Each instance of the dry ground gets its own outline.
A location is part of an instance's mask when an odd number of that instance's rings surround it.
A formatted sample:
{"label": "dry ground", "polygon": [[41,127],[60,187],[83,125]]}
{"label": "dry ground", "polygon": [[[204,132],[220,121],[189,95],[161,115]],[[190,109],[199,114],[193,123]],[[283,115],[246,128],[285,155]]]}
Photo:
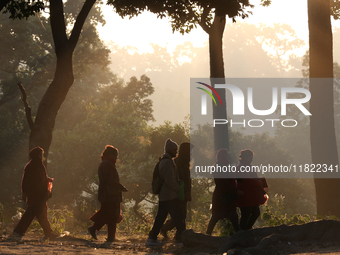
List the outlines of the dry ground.
{"label": "dry ground", "polygon": [[[153,248],[145,246],[145,242],[146,236],[129,236],[119,231],[117,235],[120,240],[113,243],[109,243],[105,242],[105,231],[98,235],[99,241],[91,240],[89,236],[85,232],[76,236],[72,236],[53,239],[44,239],[41,233],[30,232],[19,241],[10,240],[6,236],[0,237],[0,254],[123,254],[121,255],[134,254],[141,255],[147,254],[151,255],[156,254],[212,254],[216,254],[218,249],[199,245],[193,245],[195,247],[179,246],[172,242],[168,242],[162,247]],[[325,240],[299,240],[295,241],[281,240],[274,242],[259,252],[250,254],[272,255],[286,255],[290,254],[303,255],[327,255],[340,254],[340,241],[335,238],[329,241]],[[238,250],[230,250],[227,255],[238,255],[249,254]]]}

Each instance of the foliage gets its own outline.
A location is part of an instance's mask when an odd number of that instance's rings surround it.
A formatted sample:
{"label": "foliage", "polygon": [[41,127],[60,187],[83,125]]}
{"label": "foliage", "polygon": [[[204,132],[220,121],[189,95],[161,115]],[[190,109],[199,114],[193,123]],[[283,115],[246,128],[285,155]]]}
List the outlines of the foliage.
{"label": "foliage", "polygon": [[168,137],[174,141],[179,145],[183,142],[189,141],[189,138],[184,124],[175,124],[171,125],[173,124],[167,120],[164,124],[157,127],[154,127],[150,129],[150,146],[149,153],[154,156],[158,157],[162,155],[164,152],[164,144]]}
{"label": "foliage", "polygon": [[225,220],[217,222],[220,224],[220,236],[230,236],[236,233],[235,232],[235,231],[231,222],[230,221],[225,219]]}
{"label": "foliage", "polygon": [[[20,181],[23,168],[27,162],[29,128],[25,116],[19,90],[16,85],[20,80],[25,86],[30,106],[34,117],[39,103],[50,81],[53,77],[53,71],[55,67],[56,59],[53,47],[52,36],[49,20],[43,16],[37,16],[21,21],[8,19],[8,14],[3,14],[0,29],[0,39],[3,43],[0,49],[0,71],[1,75],[0,82],[0,120],[2,124],[0,130],[0,138],[2,142],[0,152],[3,157],[0,158],[0,185],[4,191],[0,195],[0,201],[7,206],[20,198]],[[108,57],[109,51],[100,40],[94,25],[104,22],[100,11],[95,7],[90,14],[91,18],[84,25],[83,32],[74,56],[75,89],[70,89],[73,99],[69,106],[67,114],[64,114],[63,110],[59,111],[65,118],[59,118],[56,128],[60,127],[69,130],[84,117],[83,110],[85,106],[83,102],[93,95],[98,87],[109,82],[113,75],[108,70],[109,61]],[[71,1],[72,5],[66,2],[64,6],[66,15],[66,22],[70,24],[74,21],[76,13],[82,1]]]}
{"label": "foliage", "polygon": [[[51,176],[55,177],[54,196],[49,203],[75,205],[76,209],[74,215],[80,215],[83,222],[98,206],[96,199],[96,185],[98,181],[95,173],[99,163],[99,155],[105,144],[111,143],[119,148],[120,154],[118,165],[122,183],[128,187],[129,192],[125,194],[125,201],[132,206],[124,211],[126,217],[120,227],[140,233],[148,232],[148,222],[152,221],[156,207],[151,206],[152,213],[142,205],[142,201],[153,199],[149,194],[151,175],[154,164],[162,153],[165,139],[169,137],[179,143],[189,140],[185,124],[174,124],[167,122],[157,127],[150,127],[148,122],[153,120],[152,103],[148,98],[153,92],[153,87],[146,75],[140,78],[132,77],[129,82],[124,82],[108,71],[108,51],[97,37],[95,27],[90,25],[83,32],[75,54],[75,73],[76,81],[70,92],[57,120],[55,138],[52,145],[48,171]],[[19,54],[9,57],[10,50],[5,50],[0,55],[7,64],[9,78],[1,80],[1,101],[5,95],[15,95],[12,101],[0,108],[1,123],[6,123],[6,129],[0,129],[0,135],[8,146],[2,146],[1,155],[13,155],[13,151],[18,150],[14,157],[15,167],[1,167],[1,172],[8,174],[2,179],[10,184],[8,175],[18,172],[15,178],[16,186],[9,187],[20,191],[18,178],[27,159],[26,154],[27,142],[23,137],[27,136],[27,127],[21,107],[21,103],[14,85],[19,77],[29,83],[28,90],[33,107],[36,107],[48,82],[52,77],[50,70],[54,68],[55,58],[47,19],[41,16],[41,20],[32,18],[24,23],[8,23],[7,29],[13,28],[13,32],[8,31],[2,35],[12,35],[14,44],[19,36],[23,36],[21,43],[25,42],[23,48],[16,44],[10,46]],[[282,146],[281,142],[276,141],[267,134],[247,136],[239,132],[231,132],[233,163],[236,163],[239,149],[250,148],[256,152],[255,160],[262,163],[275,162],[291,162],[292,158]],[[188,226],[204,232],[210,214],[208,210],[213,188],[213,181],[209,180],[193,180],[193,195],[191,221]],[[294,180],[270,180],[270,192],[278,192],[297,202],[286,204],[291,208],[302,201],[306,193],[301,194],[301,182]],[[213,143],[204,136],[210,127],[202,125],[194,135],[199,136],[196,148],[200,150],[202,158],[207,157],[214,164]],[[174,29],[184,32],[190,31],[198,18],[189,13],[185,16],[174,13],[173,17],[181,17],[185,25],[174,23]],[[77,10],[79,3],[69,1],[64,5]],[[55,218],[62,230],[63,217],[57,212]],[[65,16],[70,25],[74,20],[73,13]],[[278,55],[288,44],[284,44],[277,48]],[[197,14],[203,14],[203,8],[197,8]],[[157,11],[158,3],[154,3],[153,10]],[[212,18],[207,17],[206,23],[212,22]],[[264,148],[271,148],[269,155]],[[22,33],[20,29],[26,30],[27,34]],[[241,17],[246,13],[238,12]],[[200,157],[194,160],[199,163]],[[262,3],[268,5],[269,0]],[[33,95],[31,88],[36,90]],[[191,0],[192,5],[197,3]],[[30,31],[34,31],[34,37]],[[134,59],[130,60],[140,63]]]}
{"label": "foliage", "polygon": [[331,10],[331,14],[335,20],[338,20],[340,17],[340,1],[338,0],[330,0]]}
{"label": "foliage", "polygon": [[50,221],[52,229],[56,232],[61,233],[62,233],[69,228],[73,228],[71,224],[73,220],[73,213],[67,209],[67,207],[62,208],[64,209],[55,209],[55,208],[48,210],[48,217]]}
{"label": "foliage", "polygon": [[198,25],[203,23],[206,26],[211,26],[213,21],[213,16],[216,15],[223,17],[227,16],[234,21],[236,17],[246,18],[251,12],[246,10],[246,7],[253,7],[248,0],[228,0],[218,1],[214,0],[208,1],[200,1],[196,0],[190,1],[156,1],[114,0],[116,1],[110,0],[107,3],[113,6],[118,14],[122,17],[129,16],[130,18],[138,15],[147,10],[156,14],[160,18],[169,17],[173,31],[178,31],[183,34],[189,32]]}
{"label": "foliage", "polygon": [[[73,214],[66,206],[61,209],[55,209],[54,207],[51,209],[49,208],[47,213],[48,219],[52,228],[54,232],[62,234],[65,230],[69,230],[74,229],[74,226],[76,221],[74,217],[73,218]],[[34,220],[30,226],[28,231],[41,231],[41,227],[37,220]],[[17,208],[19,214],[19,211],[22,215],[25,211],[21,208]],[[19,217],[15,222],[19,221]]]}
{"label": "foliage", "polygon": [[[151,102],[144,98],[154,91],[149,80],[146,76],[142,76],[140,80],[133,78],[126,85],[117,79],[112,79],[111,84],[100,89],[97,92],[87,103],[83,117],[81,121],[74,125],[71,132],[67,129],[58,129],[55,134],[56,138],[51,147],[51,154],[50,159],[52,164],[49,170],[50,175],[62,181],[63,177],[68,174],[69,178],[61,183],[55,185],[56,194],[60,193],[61,197],[55,197],[63,204],[73,203],[74,199],[78,198],[81,200],[87,198],[81,195],[83,191],[94,197],[95,191],[92,185],[98,166],[101,152],[104,148],[106,144],[112,144],[119,149],[119,155],[118,170],[122,172],[122,181],[124,174],[131,173],[128,178],[135,179],[131,171],[142,167],[143,162],[147,162],[148,158],[138,152],[144,152],[147,145],[144,138],[147,133],[147,127],[146,122],[152,118],[152,113]],[[72,103],[64,106],[74,107]],[[117,95],[124,95],[125,100]],[[71,110],[63,108],[67,112]],[[68,169],[72,169],[71,173]],[[136,170],[135,174],[139,174]]]}
{"label": "foliage", "polygon": [[[196,193],[198,195],[192,197],[193,201],[188,204],[189,211],[187,216],[187,220],[186,224],[188,229],[194,229],[194,231],[201,233],[205,233],[206,231],[211,214],[211,211],[209,211],[211,201],[212,193],[207,191],[203,192],[201,191],[204,190],[204,186],[202,185],[200,186],[201,190],[200,192]],[[197,188],[197,183],[194,187],[196,186]],[[196,190],[195,187],[194,190]]]}
{"label": "foliage", "polygon": [[261,5],[264,6],[269,6],[271,4],[272,0],[261,0]]}
{"label": "foliage", "polygon": [[[6,13],[10,13],[10,18],[13,19],[21,19],[26,18],[26,20],[29,16],[33,16],[34,14],[39,12],[45,8],[44,3],[44,1],[38,0],[3,0],[6,6],[5,10],[3,11],[4,15]],[[3,7],[2,4],[1,7]]]}
{"label": "foliage", "polygon": [[[151,228],[155,215],[156,206],[151,206],[144,205],[143,208],[138,209],[140,213],[136,213],[135,208],[127,205],[124,207],[123,214],[123,221],[118,225],[118,229],[122,231],[124,231],[130,234],[132,234],[147,235]],[[144,215],[143,216],[139,217],[140,214]]]}
{"label": "foliage", "polygon": [[262,215],[261,217],[264,221],[264,226],[277,226],[281,225],[302,224],[307,223],[312,221],[311,217],[307,214],[303,215],[299,214],[297,214],[290,216],[289,217],[285,211],[285,207],[284,202],[285,197],[282,195],[275,194],[274,198],[272,198],[272,206],[271,206],[267,204],[265,206],[265,211]]}

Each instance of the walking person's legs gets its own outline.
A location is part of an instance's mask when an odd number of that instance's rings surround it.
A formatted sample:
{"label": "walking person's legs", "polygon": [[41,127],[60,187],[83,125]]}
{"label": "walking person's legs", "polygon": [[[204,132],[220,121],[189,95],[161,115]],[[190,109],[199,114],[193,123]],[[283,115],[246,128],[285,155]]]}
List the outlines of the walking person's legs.
{"label": "walking person's legs", "polygon": [[251,206],[250,209],[250,216],[248,220],[247,227],[247,229],[251,229],[259,216],[260,216],[260,210],[258,205],[254,206]]}
{"label": "walking person's legs", "polygon": [[[168,237],[167,234],[168,231],[170,231],[176,227],[174,220],[171,218],[165,222],[162,227],[160,233],[166,238]],[[187,202],[185,201],[180,201],[179,205],[181,209],[183,214],[184,220],[186,219],[187,211]]]}
{"label": "walking person's legs", "polygon": [[107,241],[109,242],[113,242],[115,241],[116,231],[117,223],[112,222],[107,224],[108,232],[108,236]]}
{"label": "walking person's legs", "polygon": [[248,230],[248,224],[251,213],[251,207],[240,207],[241,212],[240,227],[243,230]]}
{"label": "walking person's legs", "polygon": [[99,231],[106,223],[107,225],[108,215],[107,214],[109,206],[108,207],[107,203],[101,203],[101,208],[94,214],[90,217],[90,221],[91,219],[94,223],[92,226],[88,227],[88,231],[92,237],[93,239],[97,240],[96,231]]}
{"label": "walking person's legs", "polygon": [[235,207],[235,210],[232,210],[226,211],[225,215],[225,219],[226,217],[232,224],[233,228],[235,232],[235,233],[239,231],[240,229],[239,223],[238,220],[238,215]]}
{"label": "walking person's legs", "polygon": [[180,200],[178,198],[168,201],[169,202],[167,205],[168,208],[167,209],[171,217],[175,224],[177,231],[176,230],[175,240],[177,241],[181,241],[181,235],[182,233],[185,229],[186,228],[185,223],[185,216],[183,212],[183,208],[181,208],[180,204]]}
{"label": "walking person's legs", "polygon": [[210,219],[206,232],[207,235],[211,235],[215,226],[219,220],[220,219],[213,214],[215,213],[213,213]]}
{"label": "walking person's legs", "polygon": [[168,214],[168,207],[167,205],[169,201],[159,201],[159,205],[156,217],[152,228],[150,232],[149,233],[149,237],[147,241],[146,242],[147,245],[160,245],[162,244],[157,241],[157,237],[163,224],[165,221]]}
{"label": "walking person's legs", "polygon": [[47,204],[45,203],[42,205],[41,205],[36,214],[37,219],[40,225],[43,229],[45,236],[51,238],[59,236],[58,234],[53,233],[53,231],[50,225],[50,223],[47,217]]}
{"label": "walking person's legs", "polygon": [[25,212],[24,213],[21,218],[17,225],[13,231],[15,233],[20,235],[24,235],[28,228],[32,222],[36,215],[36,211],[35,206],[28,205]]}

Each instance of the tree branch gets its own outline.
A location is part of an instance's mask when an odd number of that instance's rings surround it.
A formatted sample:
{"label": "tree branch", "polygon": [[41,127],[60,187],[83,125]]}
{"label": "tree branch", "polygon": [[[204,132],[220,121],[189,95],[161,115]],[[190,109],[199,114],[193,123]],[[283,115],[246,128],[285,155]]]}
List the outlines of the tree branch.
{"label": "tree branch", "polygon": [[25,90],[21,82],[20,82],[17,84],[22,94],[22,100],[24,104],[26,116],[27,121],[31,131],[34,127],[34,121],[33,123],[31,112],[31,108],[28,104],[27,99],[27,95]]}
{"label": "tree branch", "polygon": [[211,7],[206,7],[206,9],[205,7],[201,16],[201,20],[198,23],[207,34],[211,33],[210,32],[210,27],[207,25],[206,20],[209,13],[211,9]]}
{"label": "tree branch", "polygon": [[69,39],[70,46],[72,50],[75,48],[77,43],[80,36],[81,31],[87,17],[90,11],[94,4],[95,4],[96,0],[86,0],[79,14],[74,25],[71,35]]}
{"label": "tree branch", "polygon": [[53,38],[54,43],[55,47],[55,51],[58,57],[58,54],[62,48],[64,48],[67,44],[68,39],[67,38],[66,30],[66,26],[64,17],[63,4],[62,0],[50,0],[50,19]]}

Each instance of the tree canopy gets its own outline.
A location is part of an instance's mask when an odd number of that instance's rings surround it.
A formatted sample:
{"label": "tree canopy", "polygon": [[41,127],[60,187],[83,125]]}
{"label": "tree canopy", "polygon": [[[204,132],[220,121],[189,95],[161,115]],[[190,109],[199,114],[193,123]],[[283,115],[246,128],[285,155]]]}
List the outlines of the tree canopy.
{"label": "tree canopy", "polygon": [[8,13],[10,14],[9,18],[14,19],[20,19],[27,18],[30,16],[35,15],[35,13],[39,12],[44,9],[45,9],[45,6],[44,1],[36,0],[2,0],[0,4],[0,10],[1,12],[4,8],[5,10],[3,12],[4,14]]}
{"label": "tree canopy", "polygon": [[[169,17],[173,31],[178,31],[183,34],[189,32],[199,24],[206,31],[212,25],[214,18],[214,14],[223,17],[227,16],[234,21],[236,17],[246,18],[251,13],[246,7],[254,7],[249,2],[249,0],[228,0],[220,1],[214,0],[208,1],[204,0],[198,1],[177,1],[173,0],[155,1],[115,0],[108,0],[108,4],[112,5],[121,17],[129,16],[130,18],[138,15],[145,11],[149,11],[156,14],[160,18]],[[262,4],[268,4],[269,1],[262,0]]]}

